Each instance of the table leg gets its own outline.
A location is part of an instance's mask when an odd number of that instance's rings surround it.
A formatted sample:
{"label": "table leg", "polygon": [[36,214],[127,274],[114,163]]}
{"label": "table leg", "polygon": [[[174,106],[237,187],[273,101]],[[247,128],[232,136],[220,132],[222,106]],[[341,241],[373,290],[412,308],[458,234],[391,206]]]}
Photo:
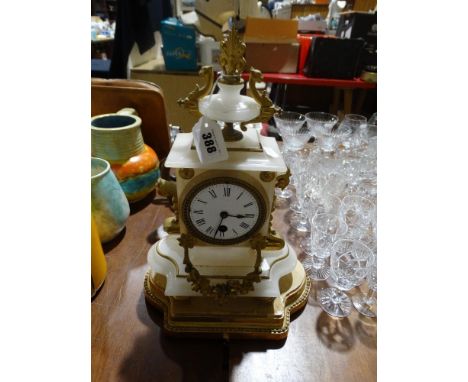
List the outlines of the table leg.
{"label": "table leg", "polygon": [[350,114],[352,111],[352,103],[353,89],[343,89],[344,93],[344,114]]}
{"label": "table leg", "polygon": [[340,89],[338,88],[334,88],[333,91],[333,98],[332,103],[330,107],[330,113],[336,115],[337,115],[338,111],[340,96]]}
{"label": "table leg", "polygon": [[274,102],[274,104],[279,106],[284,109],[286,97],[286,85],[282,83],[278,83],[277,85],[276,83],[276,90],[273,102]]}
{"label": "table leg", "polygon": [[357,98],[356,102],[356,106],[355,110],[357,114],[361,114],[366,96],[367,92],[367,90],[365,89],[359,89],[358,97]]}
{"label": "table leg", "polygon": [[287,84],[282,84],[282,106],[280,107],[284,108],[285,107],[287,98],[286,97],[287,88]]}

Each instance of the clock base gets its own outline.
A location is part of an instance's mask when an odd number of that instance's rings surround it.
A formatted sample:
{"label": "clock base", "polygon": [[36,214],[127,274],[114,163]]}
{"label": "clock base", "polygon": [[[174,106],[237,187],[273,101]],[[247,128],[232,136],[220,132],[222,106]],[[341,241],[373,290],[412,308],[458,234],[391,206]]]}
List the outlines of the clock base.
{"label": "clock base", "polygon": [[227,297],[223,302],[211,297],[174,297],[165,295],[166,278],[167,277],[150,269],[146,274],[144,284],[145,296],[147,301],[165,315],[161,325],[164,331],[170,335],[188,337],[212,337],[231,338],[281,340],[287,337],[288,333],[291,315],[304,307],[307,301],[311,283],[305,272],[301,263],[297,261],[294,269],[279,280],[281,295],[275,298],[253,297]]}

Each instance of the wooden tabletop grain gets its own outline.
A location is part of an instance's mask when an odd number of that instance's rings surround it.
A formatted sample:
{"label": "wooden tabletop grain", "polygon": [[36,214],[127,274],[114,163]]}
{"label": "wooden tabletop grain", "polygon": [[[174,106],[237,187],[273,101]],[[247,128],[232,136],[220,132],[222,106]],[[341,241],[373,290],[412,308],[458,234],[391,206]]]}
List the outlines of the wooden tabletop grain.
{"label": "wooden tabletop grain", "polygon": [[[172,214],[164,199],[153,193],[144,200],[131,206],[131,215],[124,231],[115,239],[104,246],[108,267],[108,274],[104,285],[92,301],[92,381],[124,381],[129,382],[152,381],[229,381],[248,382],[252,381],[291,382],[365,382],[376,381],[376,321],[361,316],[355,310],[348,319],[333,319],[321,310],[316,301],[317,290],[326,285],[326,282],[313,282],[309,300],[304,310],[293,317],[287,340],[279,341],[174,339],[163,335],[158,324],[161,319],[160,313],[145,303],[143,288],[144,275],[147,269],[147,251],[156,242],[164,219]],[[274,228],[300,253],[298,245],[301,236],[289,228],[290,214],[287,203],[278,204],[274,216]]]}

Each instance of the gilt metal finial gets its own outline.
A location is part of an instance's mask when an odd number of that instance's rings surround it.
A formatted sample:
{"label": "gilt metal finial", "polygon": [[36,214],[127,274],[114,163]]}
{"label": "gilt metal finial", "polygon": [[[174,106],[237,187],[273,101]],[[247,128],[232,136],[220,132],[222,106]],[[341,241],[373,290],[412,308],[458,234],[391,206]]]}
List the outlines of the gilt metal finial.
{"label": "gilt metal finial", "polygon": [[246,61],[244,57],[246,46],[244,42],[241,39],[236,29],[233,27],[226,35],[220,45],[220,55],[219,62],[223,72],[223,75],[219,82],[230,83],[228,84],[238,83],[241,81],[240,77],[246,66]]}

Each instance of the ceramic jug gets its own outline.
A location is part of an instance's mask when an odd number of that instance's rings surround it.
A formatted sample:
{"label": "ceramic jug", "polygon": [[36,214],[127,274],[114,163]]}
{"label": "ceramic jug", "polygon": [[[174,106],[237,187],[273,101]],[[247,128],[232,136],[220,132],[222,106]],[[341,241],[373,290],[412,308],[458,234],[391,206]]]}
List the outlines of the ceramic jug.
{"label": "ceramic jug", "polygon": [[104,243],[110,241],[121,232],[125,225],[130,213],[129,205],[125,195],[114,174],[110,169],[110,163],[100,158],[91,158],[91,202],[92,212],[99,234],[100,241]]}
{"label": "ceramic jug", "polygon": [[144,143],[141,128],[142,121],[138,116],[135,110],[131,108],[124,108],[116,113],[106,114],[96,116],[91,119],[91,132],[92,156],[101,158],[106,160],[111,164],[111,168],[118,180],[129,202],[134,202],[142,199],[153,190],[160,175],[158,156],[153,149]]}

